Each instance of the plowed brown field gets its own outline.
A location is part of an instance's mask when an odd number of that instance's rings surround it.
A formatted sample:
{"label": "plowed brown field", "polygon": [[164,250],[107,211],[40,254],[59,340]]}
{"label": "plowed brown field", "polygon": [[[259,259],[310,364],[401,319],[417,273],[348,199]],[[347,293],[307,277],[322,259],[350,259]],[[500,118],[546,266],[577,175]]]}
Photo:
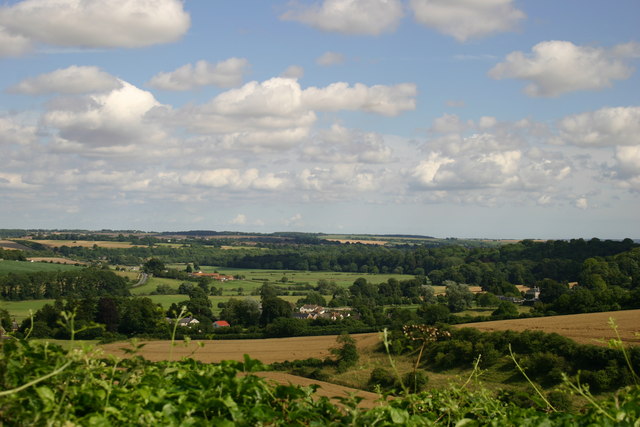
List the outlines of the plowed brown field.
{"label": "plowed brown field", "polygon": [[614,318],[622,339],[627,345],[640,345],[640,336],[636,335],[640,332],[640,310],[625,310],[619,311],[556,316],[472,323],[458,325],[455,327],[472,327],[484,331],[495,331],[512,330],[516,331],[535,330],[550,333],[554,332],[574,340],[579,343],[606,346],[609,339],[615,338],[615,334],[608,324],[609,318]]}

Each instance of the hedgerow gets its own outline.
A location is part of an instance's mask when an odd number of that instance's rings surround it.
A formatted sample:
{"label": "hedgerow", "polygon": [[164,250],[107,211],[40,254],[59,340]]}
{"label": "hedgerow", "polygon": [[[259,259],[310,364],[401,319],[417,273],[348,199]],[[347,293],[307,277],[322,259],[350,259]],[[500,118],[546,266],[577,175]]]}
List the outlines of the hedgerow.
{"label": "hedgerow", "polygon": [[640,414],[640,388],[636,385],[619,390],[614,397],[593,404],[580,413],[551,412],[537,408],[522,408],[494,397],[492,393],[482,387],[472,390],[464,386],[453,386],[445,390],[409,394],[387,401],[382,401],[373,409],[364,410],[357,407],[357,399],[344,398],[339,405],[314,393],[314,388],[274,385],[251,373],[266,368],[260,362],[247,358],[242,362],[227,361],[219,364],[204,364],[191,359],[152,363],[138,356],[124,360],[103,357],[97,350],[89,348],[64,349],[56,345],[28,340],[8,339],[1,344],[0,373],[0,424],[10,426],[69,425],[152,425],[175,426],[202,425],[230,426],[285,425],[344,425],[367,426],[400,425],[414,426],[431,425],[591,425],[636,425]]}

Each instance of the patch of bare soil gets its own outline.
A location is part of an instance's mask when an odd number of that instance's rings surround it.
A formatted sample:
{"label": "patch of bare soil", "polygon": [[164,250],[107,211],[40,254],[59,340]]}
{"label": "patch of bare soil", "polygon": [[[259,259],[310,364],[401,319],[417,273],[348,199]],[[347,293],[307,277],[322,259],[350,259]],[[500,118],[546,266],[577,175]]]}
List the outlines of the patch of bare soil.
{"label": "patch of bare soil", "polygon": [[607,346],[608,340],[615,338],[615,334],[609,325],[609,318],[613,318],[618,326],[618,330],[623,342],[629,345],[640,345],[640,310],[625,310],[621,311],[542,317],[538,318],[516,319],[462,324],[455,327],[470,327],[485,331],[495,331],[512,330],[516,331],[535,330],[551,333],[557,333],[582,344],[587,344]]}

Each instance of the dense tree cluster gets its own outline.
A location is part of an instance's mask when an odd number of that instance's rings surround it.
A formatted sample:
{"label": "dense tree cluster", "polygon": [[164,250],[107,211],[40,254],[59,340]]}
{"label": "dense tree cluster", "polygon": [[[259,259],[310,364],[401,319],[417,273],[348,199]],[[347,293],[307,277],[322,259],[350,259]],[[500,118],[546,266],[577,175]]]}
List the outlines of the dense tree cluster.
{"label": "dense tree cluster", "polygon": [[150,298],[142,297],[129,298],[125,297],[103,296],[79,299],[57,300],[52,304],[46,304],[34,314],[33,319],[25,319],[20,328],[21,333],[27,333],[32,327],[31,336],[38,338],[50,337],[62,339],[69,339],[69,328],[64,324],[62,312],[75,313],[75,330],[85,329],[75,337],[82,339],[93,339],[109,335],[119,334],[127,336],[140,335],[168,337],[168,327],[165,317],[165,313],[161,306],[152,302]]}
{"label": "dense tree cluster", "polygon": [[5,276],[0,276],[0,297],[5,300],[52,299],[67,297],[84,298],[102,296],[124,296],[129,295],[129,284],[126,279],[110,271],[88,268],[71,271],[42,272],[22,273],[10,273]]}
{"label": "dense tree cluster", "polygon": [[26,257],[24,252],[20,250],[13,250],[0,248],[0,260],[9,260],[22,261],[26,261]]}

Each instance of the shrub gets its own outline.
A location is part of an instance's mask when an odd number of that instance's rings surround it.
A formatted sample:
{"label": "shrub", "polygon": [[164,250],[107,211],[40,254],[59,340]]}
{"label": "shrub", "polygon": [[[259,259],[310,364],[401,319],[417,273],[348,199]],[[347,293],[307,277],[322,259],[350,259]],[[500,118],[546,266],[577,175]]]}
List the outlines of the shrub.
{"label": "shrub", "polygon": [[339,346],[331,349],[331,353],[336,357],[336,363],[339,371],[343,372],[350,367],[355,365],[359,359],[359,356],[355,341],[348,333],[343,333],[335,340]]}
{"label": "shrub", "polygon": [[547,393],[547,399],[556,410],[568,412],[572,409],[573,405],[572,401],[569,394],[565,392],[558,390],[554,390]]}
{"label": "shrub", "polygon": [[372,370],[368,383],[370,389],[374,390],[378,387],[383,390],[389,390],[393,388],[396,384],[396,378],[392,372],[387,369],[381,367],[377,367]]}
{"label": "shrub", "polygon": [[417,393],[425,389],[429,379],[427,375],[424,371],[420,370],[410,372],[406,373],[403,377],[403,381],[408,390],[413,393]]}

